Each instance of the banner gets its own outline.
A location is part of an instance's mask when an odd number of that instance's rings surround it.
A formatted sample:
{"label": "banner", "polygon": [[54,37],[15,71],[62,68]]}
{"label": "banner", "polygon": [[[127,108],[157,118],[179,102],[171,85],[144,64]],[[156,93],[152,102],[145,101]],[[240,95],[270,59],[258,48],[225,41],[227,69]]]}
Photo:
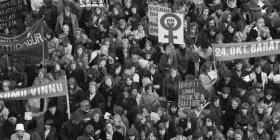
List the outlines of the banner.
{"label": "banner", "polygon": [[0,31],[2,31],[6,28],[9,28],[17,24],[19,19],[21,18],[17,16],[20,15],[21,9],[23,9],[23,0],[0,0]]}
{"label": "banner", "polygon": [[178,107],[195,107],[200,106],[200,94],[204,92],[204,90],[199,80],[191,80],[189,81],[179,82],[179,86],[178,90],[179,92]]}
{"label": "banner", "polygon": [[102,0],[80,0],[80,6],[83,7],[105,7],[105,2]]}
{"label": "banner", "polygon": [[158,12],[171,12],[171,9],[167,7],[160,6],[154,5],[148,5],[148,10],[149,26],[149,34],[151,35],[158,36]]}
{"label": "banner", "polygon": [[[36,64],[41,61],[42,61],[43,52],[44,34],[43,32],[44,24],[42,20],[39,20],[32,28],[17,36],[13,37],[0,37],[0,52],[6,52],[13,55],[16,59],[20,60],[27,64]],[[47,45],[44,45],[45,58],[47,58],[48,50]]]}
{"label": "banner", "polygon": [[15,90],[7,92],[4,92],[0,93],[0,100],[26,100],[32,98],[47,98],[52,97],[63,96],[68,94],[68,90],[67,81],[66,79],[62,79],[64,80],[59,80],[51,82],[52,83],[45,84],[38,86],[31,87]]}
{"label": "banner", "polygon": [[159,42],[164,43],[183,44],[184,44],[184,27],[183,29],[184,23],[184,16],[183,14],[171,13],[158,12],[158,38]]}
{"label": "banner", "polygon": [[231,60],[236,59],[240,59],[254,57],[266,56],[271,55],[280,54],[280,50],[279,46],[280,40],[273,40],[269,41],[263,41],[249,42],[239,43],[219,44],[213,44],[214,55],[215,55],[216,60],[221,61]]}

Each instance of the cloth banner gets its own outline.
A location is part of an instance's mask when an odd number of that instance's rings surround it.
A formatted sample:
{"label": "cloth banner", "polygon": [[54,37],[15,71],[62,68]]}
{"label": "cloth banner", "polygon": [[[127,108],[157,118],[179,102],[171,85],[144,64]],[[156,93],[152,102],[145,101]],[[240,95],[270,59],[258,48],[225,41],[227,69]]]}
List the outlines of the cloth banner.
{"label": "cloth banner", "polygon": [[184,15],[182,14],[174,13],[170,13],[158,12],[158,38],[159,42],[164,43],[182,44],[186,43],[184,41],[184,27],[183,29],[184,23]]}
{"label": "cloth banner", "polygon": [[216,60],[220,61],[224,61],[236,59],[240,59],[254,57],[266,56],[271,55],[280,54],[280,50],[279,46],[280,40],[271,40],[269,41],[263,41],[249,42],[239,43],[219,44],[213,44],[214,53]]}
{"label": "cloth banner", "polygon": [[23,8],[23,0],[0,0],[0,31],[2,31],[6,28],[9,28],[17,24],[20,19],[18,16]]}
{"label": "cloth banner", "polygon": [[179,89],[178,87],[179,94],[178,103],[178,107],[195,107],[200,106],[200,95],[204,93],[204,89],[201,84],[199,80],[188,80],[190,81],[179,82]]}
{"label": "cloth banner", "polygon": [[83,7],[105,7],[105,3],[104,0],[80,0],[80,6]]}
{"label": "cloth banner", "polygon": [[[44,25],[43,20],[40,20],[32,26],[32,28],[17,36],[13,37],[0,37],[0,52],[7,52],[8,54],[12,54],[16,59],[22,61],[26,64],[36,64],[43,60],[42,55],[43,57],[43,51],[44,35],[43,31]],[[47,45],[44,45],[45,58],[47,58],[48,50]]]}
{"label": "cloth banner", "polygon": [[26,100],[32,98],[47,98],[52,97],[63,96],[68,94],[68,91],[67,80],[65,79],[61,80],[59,80],[51,82],[52,83],[44,84],[39,86],[35,86],[26,88],[19,89],[7,92],[4,92],[0,93],[0,100]]}
{"label": "cloth banner", "polygon": [[151,35],[158,36],[158,12],[171,12],[171,9],[167,7],[160,6],[154,5],[148,5],[148,10],[149,26],[149,34]]}

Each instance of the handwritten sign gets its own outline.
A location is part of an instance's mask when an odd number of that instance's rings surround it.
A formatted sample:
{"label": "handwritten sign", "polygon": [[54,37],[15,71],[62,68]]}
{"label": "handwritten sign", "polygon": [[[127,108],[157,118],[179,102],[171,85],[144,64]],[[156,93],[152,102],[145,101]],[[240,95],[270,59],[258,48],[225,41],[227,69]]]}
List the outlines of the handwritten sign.
{"label": "handwritten sign", "polygon": [[253,57],[266,56],[271,55],[280,54],[280,48],[279,46],[280,40],[272,40],[270,41],[263,41],[249,42],[239,43],[219,44],[213,44],[214,53],[216,58],[216,60],[223,61],[236,59],[240,59]]}
{"label": "handwritten sign", "polygon": [[159,42],[165,43],[184,44],[184,32],[183,28],[184,18],[184,14],[170,13],[159,12],[158,15],[158,26],[159,32],[158,36]]}
{"label": "handwritten sign", "polygon": [[179,95],[178,106],[181,107],[193,107],[200,106],[200,95],[203,91],[203,88],[199,80],[189,80],[191,81],[181,82],[179,84]]}
{"label": "handwritten sign", "polygon": [[148,6],[148,10],[149,26],[149,34],[151,35],[158,36],[158,12],[171,12],[171,9],[167,7],[160,6],[154,5],[150,5]]}
{"label": "handwritten sign", "polygon": [[23,1],[21,0],[0,0],[0,31],[4,30],[5,28],[9,28],[17,24],[19,19],[21,19],[18,16],[20,11],[23,7]]}
{"label": "handwritten sign", "polygon": [[103,0],[80,0],[80,6],[83,7],[105,7],[105,4]]}

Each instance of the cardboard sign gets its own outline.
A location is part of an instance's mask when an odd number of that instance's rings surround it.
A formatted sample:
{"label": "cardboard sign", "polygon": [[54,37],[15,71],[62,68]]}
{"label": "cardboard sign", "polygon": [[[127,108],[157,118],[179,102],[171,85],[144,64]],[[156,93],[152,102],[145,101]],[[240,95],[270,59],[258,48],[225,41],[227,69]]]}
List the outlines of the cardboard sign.
{"label": "cardboard sign", "polygon": [[184,44],[184,27],[183,29],[184,23],[184,16],[183,14],[173,13],[167,13],[159,12],[158,15],[158,28],[159,32],[158,36],[159,42],[166,43],[180,44]]}
{"label": "cardboard sign", "polygon": [[148,5],[148,10],[149,26],[149,34],[151,35],[158,36],[158,12],[171,12],[171,9],[167,7],[160,6],[154,5]]}
{"label": "cardboard sign", "polygon": [[105,5],[104,0],[80,0],[80,6],[83,7],[105,7]]}
{"label": "cardboard sign", "polygon": [[231,60],[236,59],[240,59],[254,57],[266,56],[271,55],[280,54],[280,50],[279,46],[280,40],[272,40],[270,41],[263,41],[249,42],[239,43],[219,44],[213,44],[214,53],[216,60],[221,61]]}
{"label": "cardboard sign", "polygon": [[188,81],[184,81],[179,83],[179,93],[178,106],[181,107],[195,107],[200,106],[200,95],[203,91],[203,88],[199,80],[192,80]]}
{"label": "cardboard sign", "polygon": [[0,31],[4,30],[5,28],[9,28],[17,24],[20,19],[20,18],[17,16],[21,14],[20,13],[23,7],[23,0],[0,0]]}
{"label": "cardboard sign", "polygon": [[26,100],[32,98],[45,98],[52,97],[63,96],[68,94],[68,90],[67,81],[66,79],[62,79],[64,80],[59,80],[51,82],[52,83],[45,84],[38,86],[36,86],[25,88],[20,89],[7,92],[0,93],[0,100]]}

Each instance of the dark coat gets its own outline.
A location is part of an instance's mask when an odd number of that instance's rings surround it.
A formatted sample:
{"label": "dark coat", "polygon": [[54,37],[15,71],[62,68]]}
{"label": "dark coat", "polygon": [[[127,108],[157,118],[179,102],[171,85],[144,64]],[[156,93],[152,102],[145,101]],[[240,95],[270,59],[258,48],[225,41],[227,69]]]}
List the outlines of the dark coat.
{"label": "dark coat", "polygon": [[209,107],[210,113],[209,115],[211,115],[212,121],[215,122],[216,126],[218,127],[223,125],[223,114],[222,109],[223,108],[219,107],[218,108],[213,105],[211,105],[210,109]]}
{"label": "dark coat", "polygon": [[173,80],[170,76],[167,76],[163,81],[163,95],[168,98],[166,99],[169,101],[176,101],[178,98],[178,89],[179,79],[181,78],[177,77],[176,76]]}
{"label": "dark coat", "polygon": [[83,97],[88,100],[90,101],[91,107],[92,108],[100,108],[100,107],[104,109],[105,101],[104,97],[98,92],[96,94],[92,99],[91,101],[90,98],[90,92],[88,91],[86,92],[85,92]]}
{"label": "dark coat", "polygon": [[[118,131],[114,131],[113,135],[112,140],[124,140],[124,136],[120,133]],[[104,130],[102,130],[100,135],[100,139],[103,140],[107,140],[106,137],[106,131]]]}

